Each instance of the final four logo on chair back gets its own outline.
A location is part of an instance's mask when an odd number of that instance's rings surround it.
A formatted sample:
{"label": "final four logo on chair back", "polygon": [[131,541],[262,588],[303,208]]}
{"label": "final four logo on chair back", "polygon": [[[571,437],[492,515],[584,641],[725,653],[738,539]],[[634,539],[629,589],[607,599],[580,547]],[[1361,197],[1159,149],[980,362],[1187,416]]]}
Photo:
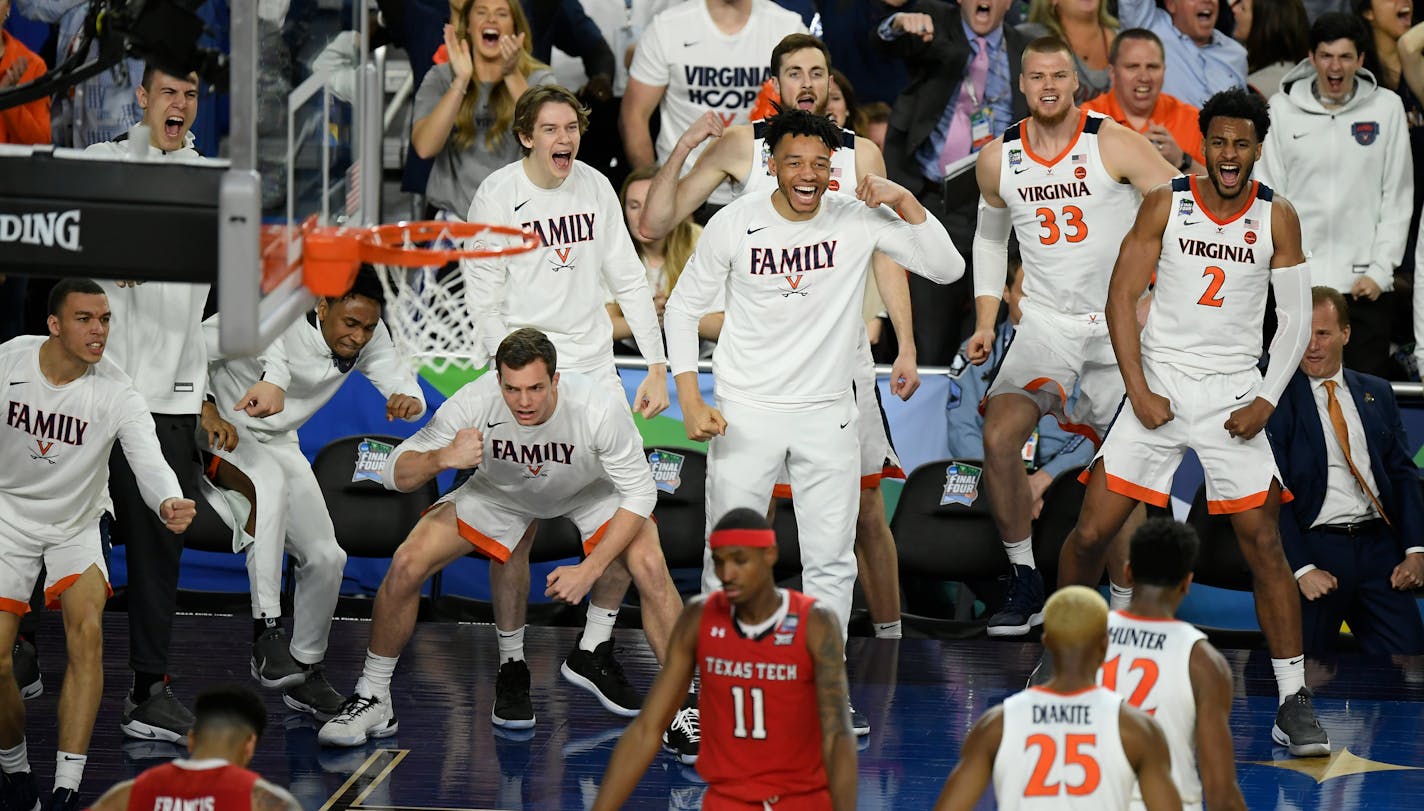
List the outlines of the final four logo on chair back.
{"label": "final four logo on chair back", "polygon": [[381,483],[384,466],[393,450],[392,445],[367,438],[362,440],[357,449],[357,457],[351,482],[366,480]]}
{"label": "final four logo on chair back", "polygon": [[946,468],[946,478],[940,506],[959,504],[967,507],[972,506],[978,495],[978,487],[982,474],[982,468],[960,462],[953,462]]}
{"label": "final four logo on chair back", "polygon": [[659,449],[650,452],[647,457],[657,489],[670,494],[674,494],[681,483],[681,472],[686,458],[682,455]]}

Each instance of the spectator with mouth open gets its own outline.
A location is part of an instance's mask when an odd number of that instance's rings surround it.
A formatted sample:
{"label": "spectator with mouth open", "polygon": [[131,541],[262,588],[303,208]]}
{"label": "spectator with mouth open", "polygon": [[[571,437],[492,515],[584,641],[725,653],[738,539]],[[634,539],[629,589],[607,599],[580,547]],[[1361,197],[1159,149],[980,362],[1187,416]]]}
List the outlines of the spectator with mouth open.
{"label": "spectator with mouth open", "polygon": [[1247,54],[1245,46],[1215,28],[1219,10],[1218,0],[1165,0],[1164,8],[1159,8],[1153,0],[1120,0],[1118,15],[1123,28],[1147,28],[1162,40],[1166,69],[1162,91],[1182,101],[1198,106],[1215,93],[1227,89],[1246,86]]}

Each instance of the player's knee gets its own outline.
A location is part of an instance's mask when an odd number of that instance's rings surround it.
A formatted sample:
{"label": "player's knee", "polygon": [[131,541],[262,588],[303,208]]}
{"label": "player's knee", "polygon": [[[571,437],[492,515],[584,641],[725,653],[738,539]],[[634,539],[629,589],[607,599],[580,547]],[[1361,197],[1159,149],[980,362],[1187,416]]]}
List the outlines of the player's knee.
{"label": "player's knee", "polygon": [[1066,542],[1067,548],[1077,552],[1101,552],[1107,548],[1115,534],[1109,528],[1093,522],[1086,522],[1080,521],[1070,534]]}
{"label": "player's knee", "polygon": [[1279,558],[1283,559],[1283,552],[1279,534],[1274,526],[1267,525],[1248,533],[1239,534],[1240,547],[1244,558],[1254,565]]}
{"label": "player's knee", "polygon": [[307,564],[315,571],[332,572],[330,571],[342,572],[347,561],[347,555],[335,540],[331,539],[330,541],[318,545],[307,554]]}
{"label": "player's knee", "polygon": [[1020,458],[1026,438],[1020,436],[1023,432],[1016,426],[998,422],[992,424],[985,422],[983,432],[983,444],[986,460],[997,459],[1007,457]]}
{"label": "player's knee", "polygon": [[70,661],[86,661],[97,660],[102,650],[102,625],[101,616],[98,611],[91,611],[65,622],[66,646]]}
{"label": "player's knee", "polygon": [[656,534],[652,533],[649,537],[640,535],[639,542],[629,547],[627,566],[635,581],[644,582],[660,578],[668,572],[665,558]]}
{"label": "player's knee", "polygon": [[384,582],[387,587],[402,591],[417,590],[425,578],[429,565],[425,558],[409,544],[401,545],[393,557]]}

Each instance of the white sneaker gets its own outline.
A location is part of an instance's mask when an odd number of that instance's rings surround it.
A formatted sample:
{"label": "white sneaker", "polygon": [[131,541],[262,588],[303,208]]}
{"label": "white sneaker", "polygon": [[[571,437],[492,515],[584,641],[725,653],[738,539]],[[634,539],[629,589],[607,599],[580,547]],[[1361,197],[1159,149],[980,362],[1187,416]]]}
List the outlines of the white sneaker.
{"label": "white sneaker", "polygon": [[398,732],[398,724],[388,697],[384,699],[353,694],[342,705],[338,713],[321,727],[318,736],[319,742],[324,745],[352,747],[364,744],[370,738],[385,738]]}

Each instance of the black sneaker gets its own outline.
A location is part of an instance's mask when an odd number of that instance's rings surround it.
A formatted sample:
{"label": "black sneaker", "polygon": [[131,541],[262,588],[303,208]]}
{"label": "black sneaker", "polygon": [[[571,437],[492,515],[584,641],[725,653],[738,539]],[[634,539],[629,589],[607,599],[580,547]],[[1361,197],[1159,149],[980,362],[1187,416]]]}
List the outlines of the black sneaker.
{"label": "black sneaker", "polygon": [[323,722],[331,720],[340,710],[347,698],[333,688],[325,676],[323,663],[316,663],[306,670],[305,678],[302,682],[290,687],[284,692],[283,701],[290,708],[310,715]]}
{"label": "black sneaker", "polygon": [[17,638],[12,651],[12,664],[15,680],[23,700],[30,700],[43,694],[43,685],[35,645],[23,638]]}
{"label": "black sneaker", "polygon": [[531,729],[535,723],[535,716],[530,696],[530,673],[526,661],[509,659],[500,666],[497,674],[495,698],[490,720],[497,727],[513,730]]}
{"label": "black sneaker", "polygon": [[853,705],[849,705],[852,730],[855,736],[859,737],[868,736],[871,730],[871,726],[868,717],[856,710]]}
{"label": "black sneaker", "polygon": [[40,811],[40,802],[36,782],[32,771],[14,773],[4,773],[0,778],[0,807],[8,811]]}
{"label": "black sneaker", "polygon": [[593,652],[585,651],[576,645],[561,667],[561,672],[566,680],[591,692],[608,711],[624,717],[635,717],[641,709],[642,698],[626,679],[620,663],[615,659],[612,639],[599,644]]}
{"label": "black sneaker", "polygon": [[125,695],[125,710],[121,718],[121,729],[127,737],[144,740],[162,740],[172,742],[184,742],[195,720],[193,714],[173,695],[170,683],[166,680],[153,685],[148,698],[136,705],[130,693]]}
{"label": "black sneaker", "polygon": [[78,796],[76,791],[65,788],[55,788],[46,807],[46,811],[77,811],[78,805]]}
{"label": "black sneaker", "polygon": [[1054,666],[1051,652],[1048,648],[1044,647],[1039,661],[1031,672],[1026,686],[1030,688],[1046,685],[1053,677]]}
{"label": "black sneaker", "polygon": [[1021,565],[1012,565],[1013,572],[1009,579],[1009,588],[1004,604],[989,620],[986,631],[989,636],[1020,636],[1026,634],[1032,626],[1041,625],[1045,598],[1044,587],[1040,573],[1035,568]]}
{"label": "black sneaker", "polygon": [[694,706],[685,706],[677,712],[668,728],[663,734],[663,745],[666,750],[673,754],[680,763],[690,766],[697,762],[700,746],[700,710]]}
{"label": "black sneaker", "polygon": [[1317,721],[1313,707],[1313,693],[1306,687],[1302,687],[1298,692],[1288,697],[1279,708],[1272,730],[1272,738],[1277,744],[1288,747],[1290,754],[1299,757],[1329,756],[1331,750],[1327,734]]}
{"label": "black sneaker", "polygon": [[252,675],[265,687],[279,689],[289,688],[298,684],[306,678],[306,670],[291,657],[287,636],[281,627],[277,626],[264,631],[252,645],[251,668]]}

